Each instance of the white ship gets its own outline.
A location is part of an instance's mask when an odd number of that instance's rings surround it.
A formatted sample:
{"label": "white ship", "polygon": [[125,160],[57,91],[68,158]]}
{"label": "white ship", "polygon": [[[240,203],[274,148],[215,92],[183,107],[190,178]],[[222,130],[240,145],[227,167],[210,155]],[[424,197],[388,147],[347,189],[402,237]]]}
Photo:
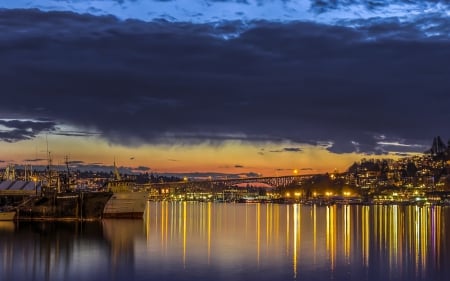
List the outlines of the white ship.
{"label": "white ship", "polygon": [[16,213],[15,211],[0,211],[0,221],[11,221],[15,219]]}
{"label": "white ship", "polygon": [[103,218],[142,218],[145,210],[148,197],[148,193],[145,188],[141,188],[134,183],[133,181],[121,179],[121,178],[114,161],[114,171],[115,179],[107,182],[106,187],[108,191],[113,191],[113,196],[109,200],[105,206],[103,214]]}

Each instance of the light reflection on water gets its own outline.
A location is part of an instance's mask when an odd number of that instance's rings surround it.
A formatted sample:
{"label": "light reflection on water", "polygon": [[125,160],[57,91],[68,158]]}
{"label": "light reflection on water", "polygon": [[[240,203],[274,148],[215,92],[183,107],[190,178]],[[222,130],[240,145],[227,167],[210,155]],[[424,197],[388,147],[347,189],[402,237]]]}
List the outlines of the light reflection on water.
{"label": "light reflection on water", "polygon": [[184,202],[150,202],[142,220],[107,220],[91,223],[24,223],[0,222],[0,280],[194,280],[404,280],[450,280],[450,239],[446,237],[450,231],[450,207],[386,206],[322,206],[259,204],[227,204]]}

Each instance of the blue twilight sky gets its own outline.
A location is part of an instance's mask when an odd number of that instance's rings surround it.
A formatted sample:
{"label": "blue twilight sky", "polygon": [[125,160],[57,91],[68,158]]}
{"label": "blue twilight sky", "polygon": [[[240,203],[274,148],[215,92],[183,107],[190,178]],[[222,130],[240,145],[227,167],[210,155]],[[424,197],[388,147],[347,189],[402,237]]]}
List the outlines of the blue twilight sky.
{"label": "blue twilight sky", "polygon": [[[18,0],[4,1],[0,1],[0,73],[1,94],[0,111],[0,138],[7,147],[1,152],[5,162],[16,157],[9,152],[23,150],[34,140],[50,134],[63,148],[65,143],[83,142],[84,151],[94,151],[101,146],[115,146],[126,155],[136,154],[151,146],[160,148],[148,155],[160,161],[165,157],[167,170],[185,150],[187,159],[198,156],[199,151],[217,151],[226,146],[220,157],[211,157],[201,170],[218,170],[213,167],[214,159],[231,157],[231,151],[252,151],[233,156],[219,166],[256,171],[259,160],[247,165],[248,158],[279,154],[291,162],[278,159],[279,170],[289,170],[297,158],[303,158],[301,165],[307,170],[316,157],[314,151],[325,152],[343,167],[359,157],[370,155],[397,155],[425,151],[430,145],[433,136],[440,135],[447,141],[450,99],[450,1],[393,0],[389,1],[337,0],[329,1],[250,0],[158,1],[154,0],[40,1]],[[175,147],[177,152],[168,156],[154,156]],[[340,155],[346,155],[345,161],[336,159]],[[275,161],[265,159],[266,166]],[[153,165],[142,161],[141,166]]]}
{"label": "blue twilight sky", "polygon": [[180,21],[198,23],[213,22],[227,20],[238,20],[247,21],[264,19],[270,21],[291,21],[295,20],[310,21],[325,23],[333,23],[339,20],[397,17],[407,20],[419,15],[441,13],[448,16],[448,1],[432,0],[428,1],[406,0],[373,0],[369,1],[359,0],[305,0],[301,1],[281,0],[205,0],[201,1],[189,0],[99,0],[95,1],[81,0],[40,0],[36,1],[22,0],[5,0],[2,6],[9,9],[20,8],[35,8],[45,11],[70,11],[78,13],[87,13],[95,15],[113,15],[121,19],[136,19],[144,21],[151,21],[157,19],[165,19],[171,21]]}

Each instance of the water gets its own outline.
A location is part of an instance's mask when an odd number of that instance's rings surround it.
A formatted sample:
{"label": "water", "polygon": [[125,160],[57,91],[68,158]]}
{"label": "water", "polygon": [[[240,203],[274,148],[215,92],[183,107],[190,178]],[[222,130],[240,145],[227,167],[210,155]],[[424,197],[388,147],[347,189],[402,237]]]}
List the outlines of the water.
{"label": "water", "polygon": [[450,207],[384,206],[321,206],[258,204],[225,204],[186,202],[182,203],[152,202],[148,206],[143,220],[106,220],[88,223],[64,222],[55,223],[33,222],[0,222],[0,280],[84,280],[254,280],[450,280]]}

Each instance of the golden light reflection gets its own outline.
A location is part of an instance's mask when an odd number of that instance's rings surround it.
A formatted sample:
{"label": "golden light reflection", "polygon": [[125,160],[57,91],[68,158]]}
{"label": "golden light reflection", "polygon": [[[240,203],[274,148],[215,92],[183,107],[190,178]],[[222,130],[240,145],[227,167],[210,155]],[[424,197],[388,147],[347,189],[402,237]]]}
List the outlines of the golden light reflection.
{"label": "golden light reflection", "polygon": [[334,205],[332,206],[327,206],[327,220],[326,218],[327,224],[327,250],[329,255],[330,265],[331,270],[334,270],[336,265],[336,253],[337,255],[336,246],[336,206]]}
{"label": "golden light reflection", "polygon": [[346,205],[348,206],[344,206],[344,251],[347,264],[348,263],[350,259],[351,235],[351,223],[350,206]]}
{"label": "golden light reflection", "polygon": [[259,204],[257,204],[256,209],[256,251],[256,259],[258,267],[260,265],[261,247],[261,205]]}
{"label": "golden light reflection", "polygon": [[266,223],[265,221],[266,227],[266,250],[269,246],[270,234],[271,225],[270,221],[271,217],[271,205],[267,205],[266,208]]}
{"label": "golden light reflection", "polygon": [[441,260],[441,239],[442,239],[441,235],[443,232],[441,227],[444,225],[441,223],[442,213],[441,214],[442,209],[440,208],[434,208],[432,209],[436,212],[432,212],[433,216],[433,224],[431,228],[431,230],[432,238],[434,242],[432,245],[434,250],[435,248],[437,253],[433,256],[435,257],[434,263],[438,265],[439,265],[439,261]]}
{"label": "golden light reflection", "polygon": [[161,233],[160,231],[161,237],[161,248],[163,251],[165,245],[165,241],[167,240],[165,236],[165,232],[166,228],[165,227],[165,213],[166,209],[162,205],[160,214],[161,214],[160,220],[161,226]]}
{"label": "golden light reflection", "polygon": [[208,202],[207,209],[208,207],[208,228],[207,233],[208,231],[207,238],[208,258],[208,264],[210,264],[211,254],[211,216],[211,202]]}
{"label": "golden light reflection", "polygon": [[328,205],[326,208],[326,248],[327,252],[330,252],[330,211]]}
{"label": "golden light reflection", "polygon": [[151,227],[150,220],[150,214],[151,216],[150,207],[150,203],[151,202],[147,201],[147,205],[145,211],[145,220],[144,222],[145,224],[147,247],[151,246],[149,244],[151,240],[150,239],[151,230],[150,225]]}
{"label": "golden light reflection", "polygon": [[316,264],[317,250],[317,206],[315,205],[313,205],[313,244],[314,260],[314,264]]}
{"label": "golden light reflection", "polygon": [[375,221],[374,225],[374,229],[375,241],[378,246],[378,251],[382,252],[381,251],[383,247],[382,241],[383,237],[383,230],[382,226],[383,222],[383,218],[384,214],[383,213],[383,208],[386,206],[374,206],[375,208],[375,214],[374,219]]}
{"label": "golden light reflection", "polygon": [[419,206],[415,206],[414,209],[414,225],[413,223],[415,237],[414,238],[415,243],[414,246],[414,250],[415,266],[416,274],[417,276],[419,272],[420,254],[420,218],[421,218],[420,214],[420,210]]}
{"label": "golden light reflection", "polygon": [[[242,256],[251,257],[252,263],[262,268],[267,263],[281,262],[285,258],[290,265],[292,275],[298,279],[305,266],[326,267],[334,271],[341,266],[360,262],[361,266],[368,268],[374,265],[386,268],[390,278],[394,279],[401,275],[412,273],[420,277],[432,268],[439,268],[439,263],[443,260],[441,251],[447,247],[443,237],[442,207],[434,206],[319,206],[265,204],[231,204],[176,202],[149,203],[145,216],[145,227],[147,243],[147,249],[170,256],[177,256],[181,266],[187,267],[191,264],[202,262],[213,265],[219,261],[225,264],[248,262]],[[188,259],[195,259],[196,263],[189,263]]]}
{"label": "golden light reflection", "polygon": [[290,210],[290,205],[287,205],[286,208],[286,254],[289,255],[290,251],[290,227],[289,229],[290,223],[290,218],[289,214]]}
{"label": "golden light reflection", "polygon": [[389,221],[388,225],[390,230],[389,241],[389,248],[390,256],[389,254],[390,266],[392,268],[396,268],[398,265],[398,236],[399,238],[398,232],[399,228],[398,211],[398,207],[399,206],[395,205],[394,206],[390,206],[389,211],[390,209],[390,213],[388,217]]}
{"label": "golden light reflection", "polygon": [[164,248],[166,252],[167,250],[168,232],[169,224],[169,209],[168,202],[163,202],[163,207],[165,210],[165,245],[164,243],[165,247]]}
{"label": "golden light reflection", "polygon": [[245,233],[247,236],[248,232],[247,234],[249,227],[249,220],[248,222],[249,216],[249,205],[246,205],[245,208],[245,229],[246,233]]}
{"label": "golden light reflection", "polygon": [[294,277],[296,280],[297,276],[297,254],[298,248],[297,250],[298,235],[299,231],[298,230],[298,206],[299,205],[295,204],[293,206],[293,221],[294,225],[293,229],[294,233],[293,242],[293,267]]}
{"label": "golden light reflection", "polygon": [[416,223],[414,224],[415,230],[415,236],[416,241],[415,246],[416,268],[416,275],[418,276],[426,267],[426,261],[425,257],[427,256],[428,240],[428,218],[427,209],[416,206],[415,211]]}
{"label": "golden light reflection", "polygon": [[428,215],[429,209],[427,208],[422,208],[421,213],[421,224],[422,222],[421,229],[421,260],[422,272],[426,269],[427,265],[427,260],[425,257],[429,256],[428,255],[428,235],[429,217],[429,213]]}
{"label": "golden light reflection", "polygon": [[369,214],[370,216],[370,207],[368,206],[363,206],[362,209],[362,230],[363,228],[362,235],[362,248],[363,264],[367,267],[369,266],[370,248],[370,219]]}
{"label": "golden light reflection", "polygon": [[186,267],[186,241],[187,227],[186,229],[187,223],[187,215],[186,206],[186,202],[183,202],[183,239],[183,265],[185,269]]}
{"label": "golden light reflection", "polygon": [[275,212],[274,219],[275,217],[273,232],[274,230],[274,237],[275,241],[279,242],[281,237],[280,218],[280,209],[279,205],[275,205]]}

